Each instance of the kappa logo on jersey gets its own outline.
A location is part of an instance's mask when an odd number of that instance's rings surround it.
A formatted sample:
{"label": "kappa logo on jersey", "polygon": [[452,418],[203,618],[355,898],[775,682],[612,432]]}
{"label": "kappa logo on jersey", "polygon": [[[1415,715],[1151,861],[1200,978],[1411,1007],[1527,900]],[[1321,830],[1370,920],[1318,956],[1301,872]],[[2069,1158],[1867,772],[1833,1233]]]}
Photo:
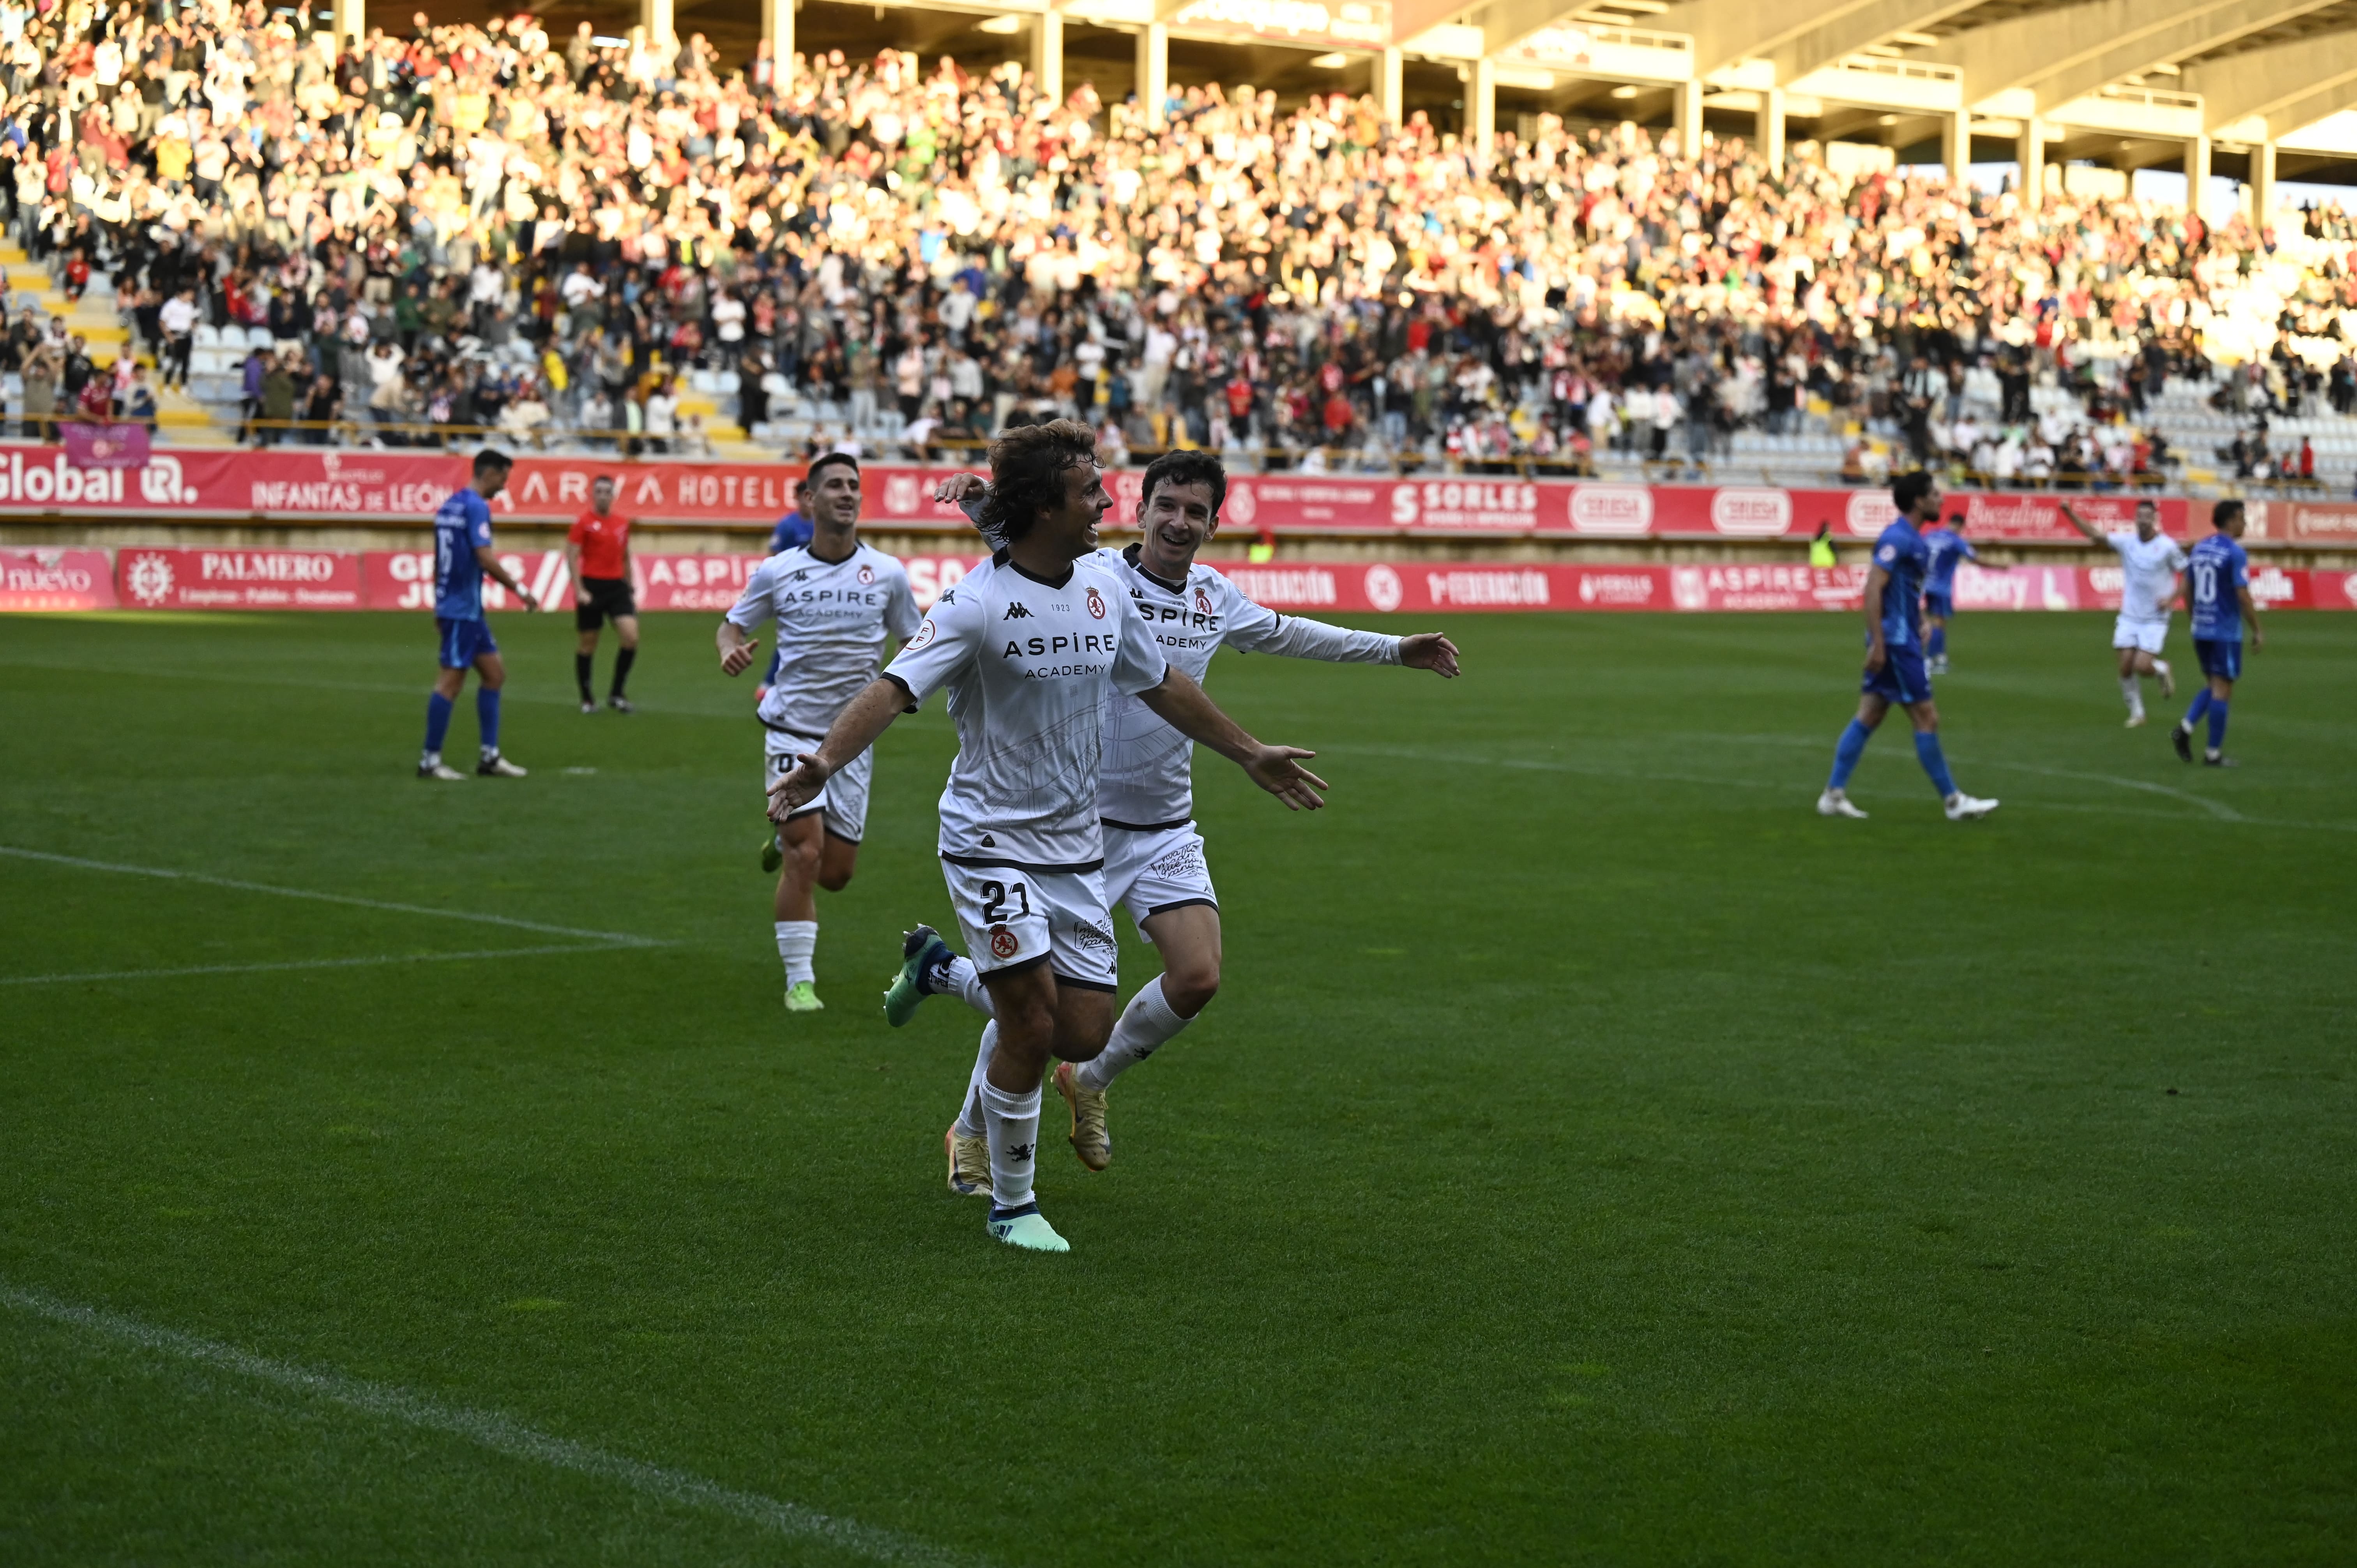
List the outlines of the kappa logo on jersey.
{"label": "kappa logo on jersey", "polygon": [[1103,619],[1108,612],[1096,588],[1092,586],[1087,589],[1087,609],[1092,618]]}
{"label": "kappa logo on jersey", "polygon": [[1019,939],[1009,928],[1002,924],[992,928],[989,934],[990,946],[994,956],[1003,961],[1011,959],[1018,952],[1020,946]]}
{"label": "kappa logo on jersey", "polygon": [[796,569],[791,581],[799,583],[807,581],[808,576],[807,569]]}
{"label": "kappa logo on jersey", "polygon": [[1025,605],[1018,601],[1009,603],[1003,616],[1003,619],[1033,618],[1032,614]]}

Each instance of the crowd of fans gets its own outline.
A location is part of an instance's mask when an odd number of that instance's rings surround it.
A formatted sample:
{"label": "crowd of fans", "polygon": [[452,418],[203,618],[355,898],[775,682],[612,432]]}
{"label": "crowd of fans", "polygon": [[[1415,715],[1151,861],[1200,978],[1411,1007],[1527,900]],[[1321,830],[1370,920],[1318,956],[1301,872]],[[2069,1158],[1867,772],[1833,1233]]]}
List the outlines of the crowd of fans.
{"label": "crowd of fans", "polygon": [[[2126,480],[2169,459],[2138,419],[2171,380],[2237,366],[2214,390],[2248,420],[2356,395],[2357,287],[2349,220],[2335,210],[2265,231],[2115,199],[2021,202],[1924,177],[1839,177],[1806,152],[1770,170],[1733,139],[1685,149],[1632,125],[1577,129],[1545,114],[1483,153],[1418,113],[1390,127],[1369,99],[1333,95],[1283,108],[1270,91],[1206,85],[1174,91],[1158,127],[1135,102],[1103,103],[1086,83],[1057,103],[1012,63],[979,75],[899,52],[722,64],[707,43],[553,38],[530,16],[338,42],[325,15],[209,0],[150,13],[90,0],[0,0],[0,203],[70,286],[102,272],[169,382],[187,381],[197,338],[266,328],[237,385],[253,439],[322,439],[336,421],[389,443],[481,424],[660,451],[709,445],[683,377],[716,371],[721,417],[751,431],[791,417],[808,440],[930,448],[1028,417],[1087,417],[1117,452],[1186,444],[1247,450],[1270,466],[1591,464],[1600,456],[1706,463],[1739,432],[1863,431],[1848,461],[1943,462],[2004,477]],[[21,315],[0,338],[0,371],[22,376],[24,416],[153,405],[143,376]],[[2032,414],[2030,386],[2048,380],[2076,391],[2075,414]],[[1994,402],[1967,395],[1974,369],[1995,372]]]}

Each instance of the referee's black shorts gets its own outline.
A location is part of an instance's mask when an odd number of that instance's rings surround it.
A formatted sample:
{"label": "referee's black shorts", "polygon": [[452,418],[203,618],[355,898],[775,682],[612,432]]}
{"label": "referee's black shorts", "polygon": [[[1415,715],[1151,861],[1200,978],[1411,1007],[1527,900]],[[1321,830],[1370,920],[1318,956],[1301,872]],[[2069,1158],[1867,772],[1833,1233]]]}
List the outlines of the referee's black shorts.
{"label": "referee's black shorts", "polygon": [[586,576],[578,580],[576,587],[576,629],[592,632],[600,629],[608,618],[633,617],[637,614],[632,585],[628,578],[594,578]]}

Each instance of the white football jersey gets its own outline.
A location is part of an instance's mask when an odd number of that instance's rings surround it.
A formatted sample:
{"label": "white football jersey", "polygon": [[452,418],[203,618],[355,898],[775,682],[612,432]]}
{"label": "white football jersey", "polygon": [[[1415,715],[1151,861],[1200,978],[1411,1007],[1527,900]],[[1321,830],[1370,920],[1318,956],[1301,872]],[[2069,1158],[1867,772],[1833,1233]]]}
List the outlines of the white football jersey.
{"label": "white football jersey", "polygon": [[2169,611],[2163,607],[2175,594],[2175,574],[2185,567],[2189,559],[2176,542],[2164,534],[2157,533],[2149,542],[2142,540],[2133,532],[2118,532],[2106,535],[2107,542],[2120,554],[2124,569],[2121,616],[2132,619],[2166,619]]}
{"label": "white football jersey", "polygon": [[802,736],[823,737],[844,707],[878,674],[887,638],[909,639],[920,622],[904,565],[899,559],[863,543],[842,562],[823,562],[803,546],[771,556],[757,567],[726,619],[749,633],[774,620],[780,668],[758,712],[764,725]]}
{"label": "white football jersey", "polygon": [[886,670],[918,703],[945,687],[960,745],[940,802],[940,853],[952,862],[1048,871],[1095,869],[1104,858],[1096,800],[1106,710],[1116,694],[1130,695],[1160,685],[1168,668],[1122,582],[1095,554],[1080,558],[1060,582],[1034,577],[1001,553],[941,594],[914,637]]}
{"label": "white football jersey", "polygon": [[[1133,544],[1124,551],[1101,550],[1094,558],[1121,581],[1166,658],[1201,684],[1219,646],[1333,661],[1398,663],[1401,639],[1280,616],[1251,600],[1220,571],[1199,564],[1191,567],[1184,584],[1176,585],[1149,575],[1139,564],[1139,546]],[[1108,707],[1098,806],[1104,821],[1133,829],[1177,825],[1192,817],[1191,774],[1192,743],[1135,696],[1120,696]]]}

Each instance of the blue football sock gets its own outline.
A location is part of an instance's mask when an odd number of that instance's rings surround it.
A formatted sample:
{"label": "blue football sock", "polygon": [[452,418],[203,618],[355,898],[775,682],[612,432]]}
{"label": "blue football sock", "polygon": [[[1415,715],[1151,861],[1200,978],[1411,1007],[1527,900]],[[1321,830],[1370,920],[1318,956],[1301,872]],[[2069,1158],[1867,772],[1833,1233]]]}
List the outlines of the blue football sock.
{"label": "blue football sock", "polygon": [[2220,750],[2226,731],[2229,714],[2229,702],[2213,698],[2208,712],[2208,748],[2212,751]]}
{"label": "blue football sock", "polygon": [[477,708],[480,731],[480,746],[486,753],[498,750],[500,716],[500,693],[498,689],[482,688],[478,691]]}
{"label": "blue football sock", "polygon": [[1927,641],[1927,652],[1929,657],[1935,660],[1945,656],[1946,632],[1945,625],[1937,625],[1931,628]]}
{"label": "blue football sock", "polygon": [[2210,710],[2212,701],[2212,694],[2206,683],[2193,700],[2185,715],[2183,725],[2189,734]]}
{"label": "blue football sock", "polygon": [[437,754],[442,750],[454,709],[452,700],[436,691],[429,694],[425,746],[426,753]]}
{"label": "blue football sock", "polygon": [[1835,764],[1827,786],[1829,789],[1844,789],[1874,732],[1859,721],[1854,718],[1842,733],[1837,743]]}
{"label": "blue football sock", "polygon": [[1915,746],[1921,764],[1943,800],[1948,796],[1957,792],[1946,763],[1937,732],[1917,732],[1914,736]]}

